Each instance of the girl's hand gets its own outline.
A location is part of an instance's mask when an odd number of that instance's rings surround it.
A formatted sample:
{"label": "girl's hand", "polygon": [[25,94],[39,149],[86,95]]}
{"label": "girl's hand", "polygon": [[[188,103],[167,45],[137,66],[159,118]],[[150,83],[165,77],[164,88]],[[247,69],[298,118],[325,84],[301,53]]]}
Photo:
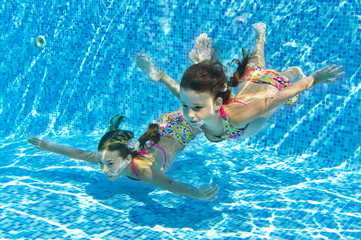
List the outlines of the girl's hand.
{"label": "girl's hand", "polygon": [[339,70],[343,67],[341,66],[336,68],[336,65],[332,65],[331,67],[327,66],[322,69],[315,72],[312,75],[314,79],[312,86],[315,86],[316,84],[325,83],[334,82],[336,78],[344,74],[346,72],[339,72]]}
{"label": "girl's hand", "polygon": [[162,71],[153,64],[143,52],[136,54],[136,58],[135,61],[137,65],[143,72],[147,74],[147,75],[151,80],[155,82],[161,80],[163,73]]}
{"label": "girl's hand", "polygon": [[52,143],[44,139],[36,137],[32,137],[32,138],[27,139],[27,142],[31,144],[37,149],[45,151],[49,151],[49,150],[51,147]]}
{"label": "girl's hand", "polygon": [[215,201],[213,200],[217,199],[216,193],[217,193],[219,189],[218,185],[214,185],[216,186],[203,186],[199,188],[199,193],[200,195],[198,199],[202,200],[211,201]]}

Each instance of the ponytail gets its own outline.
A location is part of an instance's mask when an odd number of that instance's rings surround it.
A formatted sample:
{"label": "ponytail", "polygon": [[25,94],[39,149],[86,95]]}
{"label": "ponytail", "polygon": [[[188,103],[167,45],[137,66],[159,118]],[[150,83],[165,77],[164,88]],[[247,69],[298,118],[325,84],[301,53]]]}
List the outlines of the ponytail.
{"label": "ponytail", "polygon": [[98,152],[107,149],[111,151],[115,151],[116,150],[120,152],[120,156],[124,158],[130,154],[134,157],[138,154],[138,152],[130,149],[128,146],[128,141],[135,137],[134,136],[134,135],[131,131],[123,130],[118,129],[119,125],[125,118],[126,117],[119,115],[121,114],[117,114],[112,117],[109,123],[109,127],[107,132],[103,135],[98,144]]}
{"label": "ponytail", "polygon": [[[219,58],[215,59],[215,51],[212,51],[210,60],[205,60],[199,63],[193,65],[188,68],[184,73],[181,80],[180,85],[181,88],[193,90],[199,92],[205,92],[209,91],[213,95],[214,99],[222,98],[224,104],[229,103],[231,96],[232,91],[230,87],[237,87],[240,82],[240,80],[245,73],[248,63],[250,58],[246,50],[242,47],[243,57],[242,63],[239,59],[233,59],[232,64],[235,62],[239,65],[238,66],[236,71],[230,79],[229,82],[225,73],[226,69],[219,60]],[[238,77],[236,77],[236,73],[238,73]]]}
{"label": "ponytail", "polygon": [[[245,73],[250,58],[247,51],[243,48],[242,47],[243,58],[242,62],[238,59],[234,59],[231,63],[232,65],[235,61],[236,62],[238,66],[235,72],[230,79],[228,86],[232,87],[236,87],[239,85],[240,81]],[[237,78],[236,73],[238,73],[238,77]]]}
{"label": "ponytail", "polygon": [[113,130],[118,129],[120,123],[124,121],[125,117],[120,115],[121,114],[117,114],[115,115],[110,119],[109,124],[108,132]]}
{"label": "ponytail", "polygon": [[147,142],[149,142],[149,140],[152,144],[153,145],[159,142],[161,136],[159,132],[159,125],[156,123],[151,123],[148,127],[145,133],[138,139],[139,143],[139,149],[145,149],[146,147]]}

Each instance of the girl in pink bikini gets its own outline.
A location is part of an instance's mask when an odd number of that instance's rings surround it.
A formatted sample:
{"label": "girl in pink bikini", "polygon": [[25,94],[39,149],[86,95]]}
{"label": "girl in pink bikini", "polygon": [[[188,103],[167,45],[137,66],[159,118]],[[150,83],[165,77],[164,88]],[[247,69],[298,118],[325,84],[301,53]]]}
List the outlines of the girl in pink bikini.
{"label": "girl in pink bikini", "polygon": [[93,164],[98,164],[103,172],[110,180],[114,181],[123,176],[146,183],[152,184],[176,194],[183,195],[202,200],[212,201],[217,198],[216,194],[218,190],[218,186],[204,186],[199,188],[173,180],[165,174],[170,168],[177,153],[183,149],[200,131],[194,128],[186,121],[181,116],[178,111],[165,114],[160,118],[160,123],[151,123],[145,133],[138,139],[137,144],[132,144],[130,140],[134,137],[133,133],[129,131],[121,130],[117,128],[123,117],[119,116],[114,118],[108,131],[100,140],[98,146],[98,153],[84,151],[69,147],[54,144],[44,139],[35,137],[28,139],[28,142],[41,150],[52,152],[76,159],[83,160]]}

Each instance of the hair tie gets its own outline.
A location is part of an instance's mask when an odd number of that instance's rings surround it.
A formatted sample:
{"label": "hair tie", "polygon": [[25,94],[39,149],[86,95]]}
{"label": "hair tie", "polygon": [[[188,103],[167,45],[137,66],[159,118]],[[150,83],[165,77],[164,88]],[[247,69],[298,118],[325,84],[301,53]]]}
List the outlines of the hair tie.
{"label": "hair tie", "polygon": [[221,92],[226,92],[228,89],[228,85],[226,82],[221,90]]}
{"label": "hair tie", "polygon": [[129,140],[129,141],[127,145],[129,149],[133,152],[135,152],[133,151],[139,152],[139,141],[136,139],[133,139]]}

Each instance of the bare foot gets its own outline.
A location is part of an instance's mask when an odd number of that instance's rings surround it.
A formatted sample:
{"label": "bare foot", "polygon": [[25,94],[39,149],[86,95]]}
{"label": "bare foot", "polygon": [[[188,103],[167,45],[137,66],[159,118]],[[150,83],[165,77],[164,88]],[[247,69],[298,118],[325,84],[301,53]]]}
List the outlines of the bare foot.
{"label": "bare foot", "polygon": [[146,73],[149,78],[153,81],[157,81],[161,80],[163,72],[152,63],[145,54],[141,52],[137,54],[135,61],[138,67],[145,73]]}
{"label": "bare foot", "polygon": [[256,35],[257,40],[261,41],[265,41],[265,36],[266,24],[265,24],[261,22],[257,23],[256,23],[252,25],[255,29],[257,34]]}
{"label": "bare foot", "polygon": [[32,138],[27,139],[27,142],[31,144],[37,149],[45,151],[49,151],[50,147],[51,147],[52,143],[44,139],[36,137],[32,137]]}
{"label": "bare foot", "polygon": [[189,58],[192,62],[196,64],[202,61],[211,59],[211,46],[210,39],[206,33],[204,33],[199,35],[193,48],[189,54]]}

